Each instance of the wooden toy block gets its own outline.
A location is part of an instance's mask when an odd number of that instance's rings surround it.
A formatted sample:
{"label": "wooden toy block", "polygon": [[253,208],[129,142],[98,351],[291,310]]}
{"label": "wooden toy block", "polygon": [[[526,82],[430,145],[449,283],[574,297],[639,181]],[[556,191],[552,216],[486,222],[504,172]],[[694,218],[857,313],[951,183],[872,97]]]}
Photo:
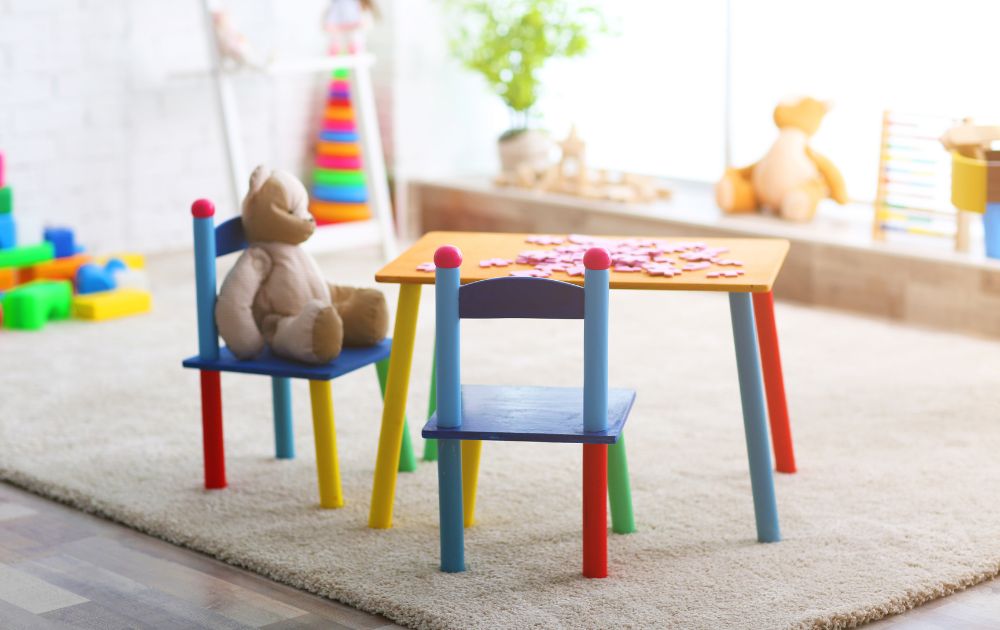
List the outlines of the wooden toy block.
{"label": "wooden toy block", "polygon": [[10,214],[13,209],[13,195],[12,188],[8,186],[0,187],[0,214]]}
{"label": "wooden toy block", "polygon": [[72,295],[72,285],[67,281],[36,281],[18,287],[4,294],[2,303],[5,316],[4,325],[8,328],[22,330],[41,330],[47,321],[65,319],[69,318]]}
{"label": "wooden toy block", "polygon": [[55,254],[56,258],[63,258],[72,256],[77,253],[77,246],[75,242],[75,235],[72,229],[63,227],[45,227],[43,234],[43,240],[52,243],[55,249]]}
{"label": "wooden toy block", "polygon": [[0,249],[6,249],[16,247],[16,224],[12,215],[8,214],[0,214]]}
{"label": "wooden toy block", "polygon": [[16,247],[7,249],[0,250],[0,268],[16,267],[17,268],[30,266],[53,259],[55,250],[52,244],[48,242],[44,242],[36,245]]}
{"label": "wooden toy block", "polygon": [[83,254],[79,254],[68,257],[59,258],[19,270],[23,281],[42,280],[64,280],[73,281],[80,266],[91,262],[91,256]]}
{"label": "wooden toy block", "polygon": [[152,302],[152,297],[149,292],[136,289],[120,289],[116,290],[77,296],[73,299],[73,315],[77,318],[92,321],[101,321],[144,313],[151,310]]}

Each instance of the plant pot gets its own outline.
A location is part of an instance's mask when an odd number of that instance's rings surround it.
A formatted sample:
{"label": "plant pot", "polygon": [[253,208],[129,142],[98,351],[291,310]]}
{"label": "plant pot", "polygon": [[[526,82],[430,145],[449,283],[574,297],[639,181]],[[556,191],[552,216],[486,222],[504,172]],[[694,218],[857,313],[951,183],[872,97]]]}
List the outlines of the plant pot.
{"label": "plant pot", "polygon": [[503,172],[514,173],[521,165],[527,165],[537,172],[545,170],[553,164],[552,155],[554,144],[547,134],[542,131],[530,129],[503,136],[498,142],[498,151]]}

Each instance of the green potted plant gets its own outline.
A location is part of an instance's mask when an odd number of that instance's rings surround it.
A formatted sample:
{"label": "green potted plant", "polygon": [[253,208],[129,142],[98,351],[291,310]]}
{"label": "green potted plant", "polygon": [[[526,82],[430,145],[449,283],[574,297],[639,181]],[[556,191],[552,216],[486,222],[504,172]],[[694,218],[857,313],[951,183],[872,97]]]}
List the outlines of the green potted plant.
{"label": "green potted plant", "polygon": [[445,0],[455,18],[450,39],[452,53],[463,66],[480,74],[507,105],[510,115],[510,128],[497,140],[503,171],[513,171],[518,165],[528,163],[539,171],[550,164],[552,144],[546,133],[530,127],[536,113],[534,108],[540,95],[540,71],[548,60],[560,57],[579,57],[589,50],[592,37],[606,30],[605,21],[596,7],[583,1],[569,0]]}

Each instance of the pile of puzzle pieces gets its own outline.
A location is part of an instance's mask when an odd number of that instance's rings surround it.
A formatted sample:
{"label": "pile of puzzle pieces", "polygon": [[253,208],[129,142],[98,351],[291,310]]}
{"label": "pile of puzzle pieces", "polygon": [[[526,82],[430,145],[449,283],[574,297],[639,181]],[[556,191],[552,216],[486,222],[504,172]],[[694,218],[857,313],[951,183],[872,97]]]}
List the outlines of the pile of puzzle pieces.
{"label": "pile of puzzle pieces", "polygon": [[0,324],[6,328],[22,330],[40,330],[50,321],[67,319],[72,316],[82,320],[99,321],[150,311],[152,300],[146,286],[143,257],[135,253],[100,257],[91,256],[76,244],[74,232],[70,228],[52,227],[44,229],[42,243],[18,245],[18,233],[13,211],[13,191],[6,183],[3,156],[0,152]]}
{"label": "pile of puzzle pieces", "polygon": [[[546,235],[534,235],[527,238],[526,243],[544,246],[555,246],[551,249],[533,249],[521,251],[513,260],[494,258],[480,261],[479,266],[484,268],[517,265],[530,265],[532,269],[517,269],[510,272],[510,276],[547,278],[557,271],[572,276],[582,276],[586,272],[582,257],[590,247],[605,247],[611,255],[613,272],[642,273],[670,278],[688,272],[705,271],[705,278],[730,278],[744,275],[742,261],[724,257],[727,248],[709,246],[702,242],[669,242],[637,238],[618,240],[572,234],[566,237]],[[418,271],[434,272],[434,263],[422,263],[416,267]]]}

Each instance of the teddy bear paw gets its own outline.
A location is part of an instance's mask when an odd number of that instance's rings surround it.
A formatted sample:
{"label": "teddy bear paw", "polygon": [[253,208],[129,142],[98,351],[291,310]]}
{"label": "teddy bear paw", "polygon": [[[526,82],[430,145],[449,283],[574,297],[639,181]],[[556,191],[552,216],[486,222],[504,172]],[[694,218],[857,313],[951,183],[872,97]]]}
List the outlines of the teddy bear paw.
{"label": "teddy bear paw", "polygon": [[320,363],[326,363],[338,356],[341,352],[343,343],[343,323],[341,317],[333,306],[326,306],[318,311],[314,322],[312,334],[313,338],[313,351]]}

